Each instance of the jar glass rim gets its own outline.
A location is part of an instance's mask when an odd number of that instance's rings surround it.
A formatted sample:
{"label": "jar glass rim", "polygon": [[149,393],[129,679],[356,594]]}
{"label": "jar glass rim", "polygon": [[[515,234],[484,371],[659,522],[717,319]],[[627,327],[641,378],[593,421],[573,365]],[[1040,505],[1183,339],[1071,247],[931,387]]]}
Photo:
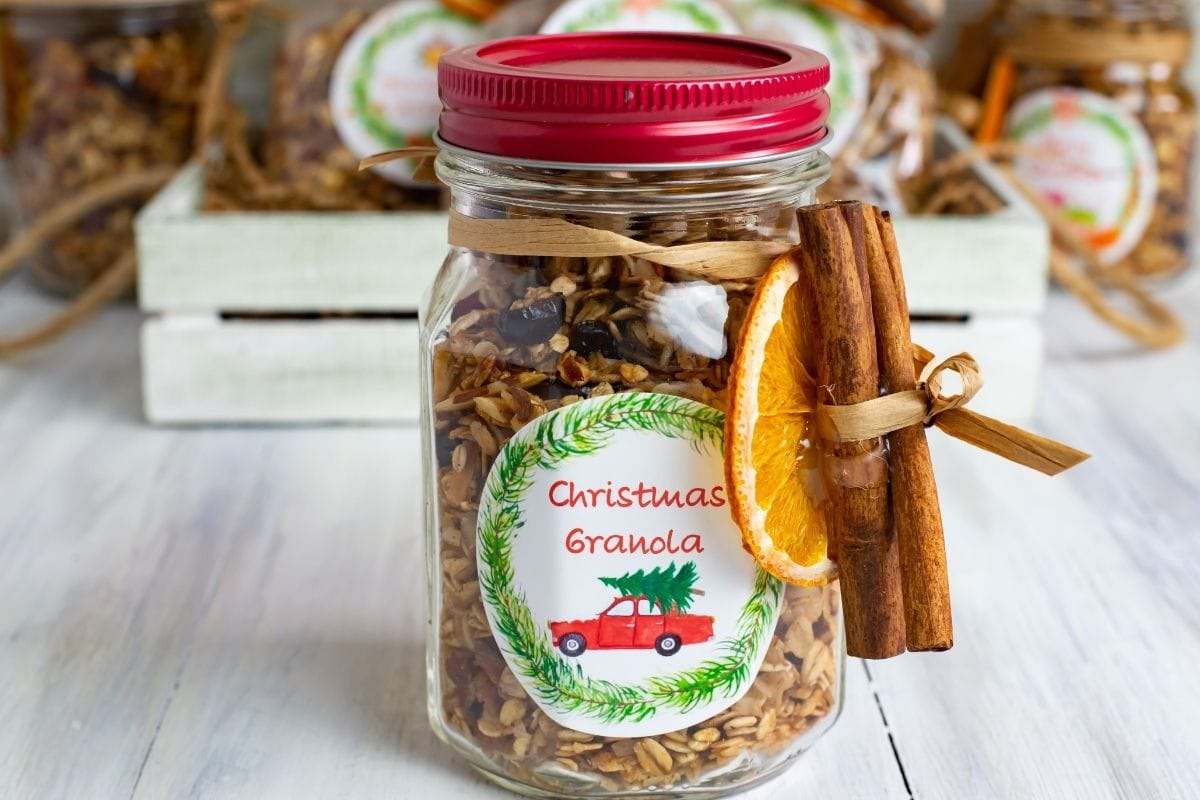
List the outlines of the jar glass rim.
{"label": "jar glass rim", "polygon": [[827,131],[825,137],[810,146],[794,150],[733,159],[663,163],[601,163],[549,161],[518,158],[471,150],[448,143],[435,133],[433,141],[440,151],[454,157],[460,157],[500,163],[507,165],[537,169],[607,172],[654,172],[700,170],[714,170],[749,166],[818,153],[832,139],[832,131]]}

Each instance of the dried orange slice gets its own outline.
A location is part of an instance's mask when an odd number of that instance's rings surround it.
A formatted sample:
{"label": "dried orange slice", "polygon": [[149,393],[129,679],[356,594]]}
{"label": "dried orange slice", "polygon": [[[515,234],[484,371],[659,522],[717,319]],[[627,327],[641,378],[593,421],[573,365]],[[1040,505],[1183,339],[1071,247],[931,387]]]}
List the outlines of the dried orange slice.
{"label": "dried orange slice", "polygon": [[739,349],[732,367],[726,430],[725,472],[734,519],[742,530],[744,547],[774,576],[796,585],[822,585],[836,577],[836,567],[829,557],[819,467],[810,432],[816,404],[816,383],[812,376],[812,348],[806,309],[810,307],[797,263],[787,254],[776,260],[761,281],[744,322]]}

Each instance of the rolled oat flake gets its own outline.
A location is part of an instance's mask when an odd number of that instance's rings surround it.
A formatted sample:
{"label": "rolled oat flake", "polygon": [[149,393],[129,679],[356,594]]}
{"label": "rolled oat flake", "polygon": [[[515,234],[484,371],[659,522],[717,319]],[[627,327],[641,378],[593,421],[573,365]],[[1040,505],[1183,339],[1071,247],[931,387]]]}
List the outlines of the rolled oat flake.
{"label": "rolled oat flake", "polygon": [[[436,733],[489,778],[525,794],[558,797],[717,796],[738,791],[777,774],[831,726],[840,711],[843,653],[837,586],[784,586],[746,554],[730,512],[722,459],[729,369],[758,279],[679,267],[638,255],[611,255],[602,247],[562,255],[562,242],[530,232],[528,239],[451,248],[423,314],[422,349],[431,598],[429,710]],[[827,138],[829,66],[823,56],[797,46],[719,35],[627,32],[553,35],[505,40],[452,50],[440,60],[439,178],[450,187],[456,217],[476,225],[495,220],[570,223],[553,229],[614,233],[658,248],[703,242],[794,245],[797,206],[809,203],[830,169],[820,144]]]}

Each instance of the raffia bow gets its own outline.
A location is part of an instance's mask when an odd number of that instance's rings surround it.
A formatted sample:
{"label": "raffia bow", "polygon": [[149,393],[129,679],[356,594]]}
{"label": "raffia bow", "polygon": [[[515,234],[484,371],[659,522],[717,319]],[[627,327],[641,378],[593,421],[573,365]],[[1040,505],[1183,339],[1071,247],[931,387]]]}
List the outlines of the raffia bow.
{"label": "raffia bow", "polygon": [[[1088,459],[1087,454],[1060,443],[965,408],[984,386],[982,371],[977,361],[969,353],[960,353],[935,365],[932,353],[914,344],[916,368],[921,378],[918,389],[886,395],[860,404],[841,406],[823,405],[818,408],[818,425],[822,434],[830,440],[843,442],[875,439],[917,424],[936,427],[952,437],[1047,475],[1056,475]],[[942,390],[947,373],[958,374],[962,389],[948,395]]]}

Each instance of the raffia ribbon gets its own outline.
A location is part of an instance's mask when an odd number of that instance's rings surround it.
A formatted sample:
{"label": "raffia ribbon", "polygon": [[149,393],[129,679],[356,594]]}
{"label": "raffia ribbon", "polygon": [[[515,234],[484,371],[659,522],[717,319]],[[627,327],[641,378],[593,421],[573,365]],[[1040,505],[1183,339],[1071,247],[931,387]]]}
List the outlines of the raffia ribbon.
{"label": "raffia ribbon", "polygon": [[643,243],[617,233],[575,224],[556,218],[526,218],[478,219],[451,211],[449,226],[449,243],[453,246],[500,255],[587,258],[626,256],[635,257],[701,277],[726,280],[746,279],[761,276],[775,258],[791,249],[792,244],[766,241],[717,241],[668,246]]}
{"label": "raffia ribbon", "polygon": [[[856,405],[839,406],[823,405],[818,408],[818,426],[824,436],[835,441],[859,441],[875,439],[892,432],[919,424],[936,427],[954,438],[1047,475],[1056,475],[1088,459],[1089,455],[1068,446],[965,408],[983,387],[984,381],[979,363],[969,353],[961,353],[934,365],[932,353],[914,344],[916,367],[922,379],[917,389],[888,395]],[[959,392],[948,395],[943,392],[944,376],[951,372],[956,373],[963,384]]]}
{"label": "raffia ribbon", "polygon": [[[659,265],[711,280],[743,280],[762,276],[775,258],[791,249],[791,244],[767,241],[710,241],[668,246],[644,243],[618,233],[575,224],[559,218],[547,217],[511,217],[491,219],[472,217],[451,209],[447,239],[451,246],[499,255],[577,258],[598,258],[620,256],[637,257]],[[385,152],[363,159],[359,169],[365,169],[403,159],[415,159],[424,163],[439,152],[437,147],[413,146]]]}
{"label": "raffia ribbon", "polygon": [[425,160],[435,158],[441,150],[436,146],[409,146],[381,152],[361,159],[359,163],[359,171],[386,164],[397,160],[410,159]]}

